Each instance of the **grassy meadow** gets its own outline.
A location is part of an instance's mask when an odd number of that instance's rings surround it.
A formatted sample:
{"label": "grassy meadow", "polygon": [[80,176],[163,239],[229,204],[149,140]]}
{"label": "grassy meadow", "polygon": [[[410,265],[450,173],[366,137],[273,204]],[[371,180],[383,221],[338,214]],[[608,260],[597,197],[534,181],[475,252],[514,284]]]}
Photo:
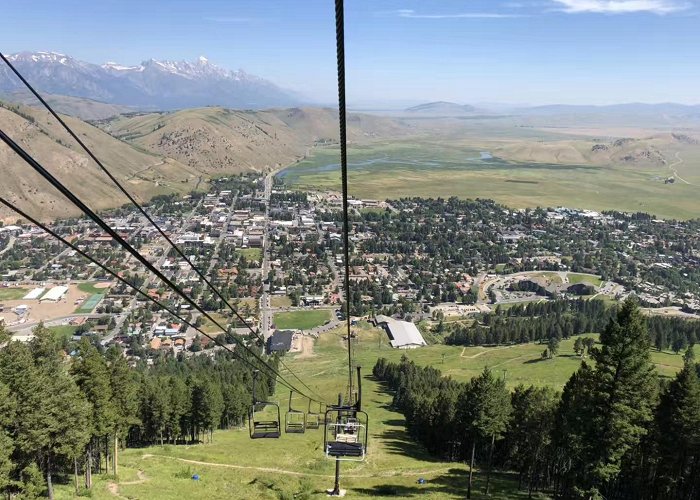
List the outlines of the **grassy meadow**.
{"label": "grassy meadow", "polygon": [[23,298],[28,292],[29,294],[30,289],[11,287],[5,288],[0,288],[0,300],[19,300]]}
{"label": "grassy meadow", "polygon": [[306,310],[275,313],[273,321],[277,329],[289,329],[308,330],[324,324],[331,316],[331,312],[327,309],[320,309],[316,310]]}
{"label": "grassy meadow", "polygon": [[[580,360],[573,352],[573,340],[562,341],[559,356],[551,360],[540,360],[543,345],[533,344],[510,347],[471,348],[437,345],[415,350],[401,351],[390,348],[385,333],[361,322],[354,348],[356,364],[363,366],[364,409],[370,414],[368,459],[361,463],[344,462],[341,467],[341,487],[347,490],[347,498],[387,498],[423,496],[436,499],[465,498],[467,471],[465,464],[445,462],[429,455],[406,435],[403,415],[391,409],[391,395],[371,375],[371,369],[379,355],[397,362],[403,354],[423,365],[430,364],[457,380],[467,380],[488,365],[499,374],[503,373],[510,388],[521,383],[548,385],[561,389],[568,378],[579,366]],[[322,451],[323,430],[310,430],[302,435],[286,434],[276,440],[250,440],[246,428],[214,432],[213,442],[190,446],[163,446],[124,450],[120,456],[121,469],[118,479],[111,476],[98,476],[92,494],[92,498],[168,499],[173,498],[228,499],[263,499],[324,498],[326,489],[333,486],[334,462],[324,458]],[[314,344],[313,352],[289,356],[285,363],[325,400],[334,400],[346,390],[347,363],[341,328],[324,334]],[[497,474],[492,499],[526,498],[526,493],[518,491],[516,477]],[[654,353],[653,358],[659,373],[664,377],[672,376],[682,365],[682,356],[669,353]],[[58,486],[57,499],[73,498],[73,486],[66,477],[66,483]],[[285,412],[289,392],[279,384],[275,398]],[[477,472],[474,499],[487,498],[482,494],[483,476]],[[304,402],[295,400],[295,406],[304,408]],[[425,485],[416,484],[419,478],[427,479]],[[195,473],[200,476],[199,482],[190,479]],[[282,374],[290,380],[289,373],[283,370]]]}
{"label": "grassy meadow", "polygon": [[[557,161],[558,156],[541,155],[541,160],[516,159],[523,154],[516,148],[475,140],[445,142],[425,140],[382,142],[361,146],[350,146],[348,154],[349,160],[348,183],[350,194],[360,198],[386,199],[407,196],[435,197],[488,198],[513,208],[563,206],[599,210],[645,211],[663,217],[687,219],[700,215],[697,203],[698,185],[694,182],[698,169],[693,152],[685,154],[690,159],[679,165],[679,174],[688,176],[690,183],[664,184],[663,179],[669,176],[669,167],[640,164],[602,164],[587,162]],[[280,176],[288,186],[300,189],[340,189],[340,175],[337,150],[333,148],[316,149],[312,156],[284,170]],[[491,158],[482,158],[482,152],[493,154]],[[481,143],[486,144],[481,147],[473,146]],[[560,146],[564,152],[569,147]]]}

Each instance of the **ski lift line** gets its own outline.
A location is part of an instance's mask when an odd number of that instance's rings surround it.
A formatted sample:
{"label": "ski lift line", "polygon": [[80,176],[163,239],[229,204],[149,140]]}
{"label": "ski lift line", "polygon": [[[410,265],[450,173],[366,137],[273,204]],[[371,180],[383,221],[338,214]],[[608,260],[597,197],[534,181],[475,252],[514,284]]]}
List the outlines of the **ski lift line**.
{"label": "ski lift line", "polygon": [[336,35],[337,63],[338,100],[340,141],[341,165],[343,220],[344,261],[345,274],[344,278],[346,323],[347,329],[348,353],[348,392],[352,395],[353,385],[350,304],[350,285],[349,246],[349,217],[348,184],[346,110],[345,69],[344,26],[344,9],[343,0],[335,0]]}
{"label": "ski lift line", "polygon": [[[189,258],[171,239],[136,200],[86,145],[39,93],[14,66],[5,55],[0,52],[0,57],[11,70],[52,115],[98,166],[166,241],[200,278],[233,313],[242,324],[246,327],[260,340],[264,342],[264,338],[247,322],[204,274],[193,264]],[[319,397],[322,397],[306,384],[280,359],[280,362],[305,389]]]}
{"label": "ski lift line", "polygon": [[[7,144],[10,148],[47,181],[91,219],[150,271],[154,274],[173,291],[223,331],[227,330],[198,304],[182,291],[178,286],[165,276],[117,233],[71,191],[59,181],[29,154],[12,140],[4,131],[0,129],[0,139]],[[287,386],[294,387],[276,370],[271,367],[257,354],[236,338],[236,343],[251,354],[281,380],[285,381]],[[294,388],[294,391],[306,397],[316,400],[298,389]]]}
{"label": "ski lift line", "polygon": [[[40,222],[1,196],[0,197],[0,204],[4,205],[70,248],[80,255],[87,259],[115,278],[135,291],[141,296],[155,304],[162,309],[168,312],[181,322],[193,328],[201,334],[215,342],[214,338],[184,318],[178,313],[156,299],[150,296],[131,283],[120,276],[113,270],[104,264],[100,262],[75,245],[64,238],[44,224]],[[254,370],[259,370],[259,366],[254,365],[252,362],[235,351],[226,346],[221,346],[226,350],[230,352],[238,359],[246,364]],[[279,381],[282,385],[292,390],[285,382]]]}

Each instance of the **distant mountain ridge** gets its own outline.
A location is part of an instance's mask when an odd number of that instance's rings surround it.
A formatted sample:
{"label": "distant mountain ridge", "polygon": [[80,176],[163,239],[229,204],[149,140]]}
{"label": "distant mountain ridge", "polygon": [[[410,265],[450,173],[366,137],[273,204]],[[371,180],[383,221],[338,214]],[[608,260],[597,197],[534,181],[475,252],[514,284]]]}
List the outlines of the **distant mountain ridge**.
{"label": "distant mountain ridge", "polygon": [[406,113],[445,115],[457,115],[468,114],[477,112],[477,110],[474,106],[466,105],[461,105],[456,103],[444,101],[437,101],[414,106],[406,109]]}
{"label": "distant mountain ridge", "polygon": [[[48,93],[89,99],[106,103],[142,109],[170,110],[209,106],[222,106],[243,109],[257,109],[298,105],[300,101],[298,97],[269,81],[241,70],[231,71],[212,64],[204,56],[193,62],[147,60],[136,66],[126,66],[111,62],[99,65],[81,61],[67,55],[54,52],[22,52],[8,56],[9,61],[37,88]],[[6,94],[22,90],[24,86],[4,63],[0,68],[0,91]]]}
{"label": "distant mountain ridge", "polygon": [[700,114],[700,105],[689,105],[674,103],[656,103],[652,104],[644,103],[621,103],[623,104],[603,105],[566,105],[558,104],[518,108],[514,110],[515,114],[539,115],[584,114],[607,114],[630,115],[657,115],[688,116]]}

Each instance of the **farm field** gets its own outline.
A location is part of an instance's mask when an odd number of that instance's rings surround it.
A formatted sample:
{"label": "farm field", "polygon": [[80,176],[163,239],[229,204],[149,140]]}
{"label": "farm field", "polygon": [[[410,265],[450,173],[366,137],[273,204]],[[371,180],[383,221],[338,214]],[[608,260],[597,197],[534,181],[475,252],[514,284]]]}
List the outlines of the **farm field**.
{"label": "farm field", "polygon": [[[467,470],[465,464],[444,462],[429,455],[406,435],[403,416],[391,409],[391,396],[371,375],[371,369],[379,355],[397,362],[403,354],[421,364],[430,364],[459,380],[465,380],[481,371],[487,365],[506,376],[509,387],[525,382],[561,388],[581,360],[572,352],[573,339],[561,342],[560,355],[551,360],[539,361],[543,347],[538,344],[492,348],[465,348],[453,346],[431,346],[417,350],[401,351],[390,348],[385,334],[361,322],[355,349],[356,362],[363,367],[364,409],[370,414],[368,459],[362,463],[344,462],[341,467],[341,487],[347,490],[347,498],[429,497],[438,499],[465,498]],[[226,499],[324,498],[326,489],[332,487],[334,462],[324,459],[322,452],[322,430],[307,430],[306,434],[284,435],[279,440],[250,440],[246,428],[214,432],[213,442],[191,446],[163,446],[124,450],[120,456],[121,469],[118,481],[110,476],[98,476],[92,496],[97,499],[124,498],[163,499],[176,498]],[[332,400],[345,391],[347,368],[341,328],[322,335],[316,342],[312,355],[288,356],[286,364],[326,400]],[[517,476],[497,475],[491,499],[527,498],[527,493],[517,491]],[[682,356],[669,353],[653,353],[654,361],[660,374],[670,376],[682,366]],[[57,498],[72,498],[73,486],[66,477],[66,483],[58,487]],[[279,385],[275,398],[285,412],[288,392]],[[477,472],[474,499],[483,498],[483,475]],[[418,477],[426,479],[426,485],[417,484]],[[190,479],[195,473],[200,476],[199,482]]]}
{"label": "farm field", "polygon": [[[512,208],[565,206],[597,210],[645,211],[660,216],[686,219],[698,216],[697,201],[698,185],[682,183],[666,184],[662,180],[670,174],[666,165],[632,164],[600,164],[583,161],[577,163],[568,159],[560,162],[543,155],[541,161],[509,159],[518,157],[513,147],[494,144],[479,147],[462,141],[446,142],[417,140],[412,142],[381,142],[349,149],[349,170],[348,174],[350,194],[360,198],[386,199],[407,196],[436,197],[489,198]],[[278,176],[290,187],[302,189],[341,189],[337,149],[316,149],[312,156],[282,171]],[[700,168],[693,159],[682,164],[684,171],[695,175]],[[447,174],[451,182],[444,183]]]}
{"label": "farm field", "polygon": [[277,329],[293,329],[306,330],[323,325],[326,321],[330,319],[330,311],[326,309],[318,309],[320,310],[300,311],[296,311],[276,313],[273,320]]}

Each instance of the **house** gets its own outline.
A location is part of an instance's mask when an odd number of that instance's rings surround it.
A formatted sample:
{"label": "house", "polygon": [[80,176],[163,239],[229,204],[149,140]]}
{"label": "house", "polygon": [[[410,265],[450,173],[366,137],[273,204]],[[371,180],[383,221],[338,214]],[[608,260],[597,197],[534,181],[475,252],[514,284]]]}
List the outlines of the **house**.
{"label": "house", "polygon": [[291,348],[294,332],[290,330],[275,330],[272,336],[268,339],[267,344],[268,353],[273,354],[271,353],[279,352],[283,353],[289,351]]}

